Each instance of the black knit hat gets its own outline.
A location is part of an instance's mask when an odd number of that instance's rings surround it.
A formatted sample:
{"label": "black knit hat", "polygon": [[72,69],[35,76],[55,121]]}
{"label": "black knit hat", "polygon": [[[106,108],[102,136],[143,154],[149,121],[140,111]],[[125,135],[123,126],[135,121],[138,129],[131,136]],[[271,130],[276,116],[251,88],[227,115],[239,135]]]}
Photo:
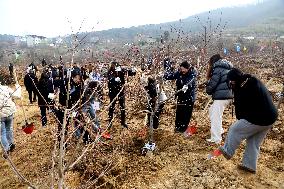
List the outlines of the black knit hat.
{"label": "black knit hat", "polygon": [[228,80],[233,81],[241,81],[243,77],[243,72],[240,70],[236,68],[232,68],[228,73],[227,78]]}
{"label": "black knit hat", "polygon": [[191,67],[190,63],[186,62],[188,61],[183,61],[180,65],[180,67],[185,67],[183,68],[189,69]]}

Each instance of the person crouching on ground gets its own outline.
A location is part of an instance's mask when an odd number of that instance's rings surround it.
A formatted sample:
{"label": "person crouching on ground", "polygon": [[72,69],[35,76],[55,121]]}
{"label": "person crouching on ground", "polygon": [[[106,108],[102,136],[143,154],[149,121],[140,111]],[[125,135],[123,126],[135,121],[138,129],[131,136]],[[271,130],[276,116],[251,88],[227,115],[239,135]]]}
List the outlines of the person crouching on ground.
{"label": "person crouching on ground", "polygon": [[229,131],[225,141],[225,143],[222,147],[218,148],[227,159],[231,159],[235,153],[236,150],[239,146],[242,140],[246,139],[246,144],[245,151],[243,156],[242,165],[239,166],[240,169],[245,170],[252,173],[256,173],[257,163],[258,158],[260,151],[260,146],[262,143],[268,132],[272,127],[278,116],[277,110],[273,103],[272,98],[269,92],[262,82],[255,77],[249,74],[245,74],[238,69],[234,68],[228,73],[228,78],[230,85],[233,90],[234,94],[234,99],[235,111],[237,120],[229,129]]}
{"label": "person crouching on ground", "polygon": [[[147,110],[151,112],[154,112],[153,121],[153,128],[156,129],[157,129],[159,125],[159,120],[161,112],[162,113],[164,105],[164,103],[163,101],[167,99],[167,98],[163,90],[161,89],[160,88],[155,79],[151,77],[149,77],[148,80],[148,85],[144,87],[147,92],[148,96]],[[150,126],[151,118],[151,113],[148,113],[147,117],[148,119],[148,123],[147,121],[148,126]]]}

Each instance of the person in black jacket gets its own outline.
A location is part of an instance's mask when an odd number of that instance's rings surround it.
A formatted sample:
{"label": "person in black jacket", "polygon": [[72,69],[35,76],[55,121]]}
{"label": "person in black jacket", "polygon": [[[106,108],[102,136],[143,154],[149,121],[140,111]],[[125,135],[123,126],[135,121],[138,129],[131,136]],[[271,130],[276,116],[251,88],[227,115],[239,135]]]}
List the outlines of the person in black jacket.
{"label": "person in black jacket", "polygon": [[177,91],[181,91],[176,95],[177,97],[177,107],[176,111],[175,130],[177,132],[186,132],[191,118],[194,104],[196,97],[196,81],[197,73],[195,69],[186,61],[185,61],[180,64],[180,70],[176,72],[172,72],[170,68],[165,68],[166,71],[164,77],[167,80],[176,80],[176,87]]}
{"label": "person in black jacket", "polygon": [[[82,93],[82,83],[80,71],[74,69],[71,73],[70,85],[69,90],[69,97],[67,101],[68,91],[68,84],[69,80],[68,78],[64,79],[55,80],[54,83],[54,87],[56,91],[59,90],[59,104],[60,104],[57,109],[53,109],[59,121],[58,130],[59,136],[58,134],[58,139],[60,142],[60,133],[62,129],[62,126],[64,118],[64,112],[66,108],[70,109],[71,108],[79,101]],[[67,127],[66,129],[66,135],[67,133]],[[67,122],[69,122],[68,119]],[[74,113],[76,112],[71,112]],[[69,116],[71,115],[66,115]]]}
{"label": "person in black jacket", "polygon": [[220,150],[224,156],[228,159],[232,158],[232,157],[242,141],[242,140],[246,139],[246,145],[242,163],[243,164],[238,167],[244,170],[254,173],[256,172],[257,163],[258,155],[259,157],[260,146],[265,137],[267,133],[272,127],[278,116],[277,110],[273,103],[272,98],[269,92],[262,82],[255,77],[248,74],[242,73],[239,69],[233,68],[228,74],[228,79],[234,93],[234,101],[236,117],[238,120],[230,127],[224,146],[220,147]]}
{"label": "person in black jacket", "polygon": [[52,93],[52,85],[51,81],[47,72],[43,72],[41,75],[41,77],[37,85],[38,93],[38,104],[41,112],[41,116],[42,126],[45,127],[47,123],[46,110],[48,110],[49,109],[48,105],[49,105],[51,101],[50,100],[48,97],[49,93]]}
{"label": "person in black jacket", "polygon": [[211,138],[206,140],[213,143],[220,144],[222,140],[222,135],[223,131],[222,124],[222,117],[224,109],[229,105],[233,96],[231,89],[227,86],[227,75],[229,71],[233,68],[232,64],[226,60],[221,58],[220,54],[216,54],[211,57],[209,61],[209,68],[207,74],[207,80],[206,93],[212,96],[213,103],[209,109],[209,116],[211,124]]}
{"label": "person in black jacket", "polygon": [[29,95],[29,100],[31,104],[36,101],[36,97],[37,91],[36,87],[38,82],[38,80],[36,76],[32,70],[29,70],[29,73],[26,74],[24,78],[24,84]]}
{"label": "person in black jacket", "polygon": [[[108,82],[109,94],[110,102],[114,101],[111,105],[109,109],[109,121],[111,122],[113,118],[113,115],[116,102],[118,100],[120,105],[121,115],[121,125],[126,128],[128,128],[125,118],[125,101],[124,88],[122,89],[125,83],[125,77],[126,73],[129,76],[133,76],[136,74],[136,70],[132,69],[122,69],[118,62],[112,62],[109,70],[107,75],[108,77]],[[118,95],[118,99],[114,100],[117,95]]]}

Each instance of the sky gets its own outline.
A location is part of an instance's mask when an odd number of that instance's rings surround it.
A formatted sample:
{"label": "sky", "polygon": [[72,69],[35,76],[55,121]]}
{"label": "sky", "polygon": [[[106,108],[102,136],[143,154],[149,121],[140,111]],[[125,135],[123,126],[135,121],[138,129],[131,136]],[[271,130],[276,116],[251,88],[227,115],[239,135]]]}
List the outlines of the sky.
{"label": "sky", "polygon": [[198,13],[211,10],[222,7],[239,6],[258,2],[262,0],[0,0],[0,34],[25,35],[34,34],[48,37],[52,37],[69,34],[80,31],[96,31],[113,28],[128,27],[149,24],[155,24],[172,21],[179,20]]}

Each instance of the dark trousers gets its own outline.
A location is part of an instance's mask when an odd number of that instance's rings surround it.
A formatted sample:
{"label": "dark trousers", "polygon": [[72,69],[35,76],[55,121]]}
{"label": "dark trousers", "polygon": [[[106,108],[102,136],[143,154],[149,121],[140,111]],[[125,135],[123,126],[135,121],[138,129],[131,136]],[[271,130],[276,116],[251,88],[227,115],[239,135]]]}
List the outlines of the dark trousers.
{"label": "dark trousers", "polygon": [[36,101],[36,92],[33,90],[28,90],[29,98],[30,103],[33,103],[31,102]]}
{"label": "dark trousers", "polygon": [[[125,97],[123,93],[118,96],[118,99],[115,100],[111,105],[109,109],[109,120],[111,121],[113,118],[113,114],[115,109],[115,105],[117,100],[119,101],[121,114],[121,123],[122,125],[125,124]],[[111,94],[109,95],[110,101],[111,103],[113,100],[116,96],[117,95]]]}
{"label": "dark trousers", "polygon": [[[155,112],[153,119],[153,128],[156,129],[158,128],[159,124],[159,118],[164,106],[164,104],[160,104],[158,108]],[[148,111],[152,112],[155,107],[155,104],[153,100],[150,100],[150,101],[147,108],[148,110]],[[148,113],[148,124],[150,127],[150,121],[151,113]],[[149,105],[150,103],[151,107],[150,109]]]}
{"label": "dark trousers", "polygon": [[41,116],[41,120],[43,128],[45,125],[46,127],[47,121],[46,113],[47,107],[45,106],[40,106]]}
{"label": "dark trousers", "polygon": [[177,107],[176,110],[175,130],[179,132],[185,132],[188,127],[190,120],[192,116],[192,114],[194,102],[189,102],[183,103],[178,101]]}

